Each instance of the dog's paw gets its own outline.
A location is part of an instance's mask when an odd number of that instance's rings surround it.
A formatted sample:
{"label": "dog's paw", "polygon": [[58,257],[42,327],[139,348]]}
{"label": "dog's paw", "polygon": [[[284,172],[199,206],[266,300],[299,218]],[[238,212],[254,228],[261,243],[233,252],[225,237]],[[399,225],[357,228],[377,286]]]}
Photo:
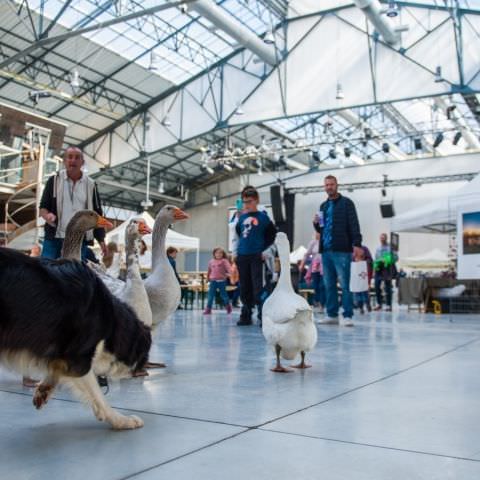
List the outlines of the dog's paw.
{"label": "dog's paw", "polygon": [[144,426],[144,423],[142,419],[134,415],[130,416],[125,416],[117,414],[112,418],[108,420],[114,430],[119,430],[136,429]]}
{"label": "dog's paw", "polygon": [[33,396],[33,404],[36,409],[41,409],[45,405],[46,405],[52,394],[54,390],[54,386],[49,384],[43,383],[39,383],[35,389]]}

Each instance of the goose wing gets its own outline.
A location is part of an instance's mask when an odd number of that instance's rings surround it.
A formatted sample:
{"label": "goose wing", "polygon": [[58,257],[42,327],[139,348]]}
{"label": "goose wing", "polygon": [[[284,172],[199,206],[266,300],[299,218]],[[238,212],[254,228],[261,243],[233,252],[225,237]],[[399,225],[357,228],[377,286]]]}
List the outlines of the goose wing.
{"label": "goose wing", "polygon": [[125,286],[125,282],[119,279],[114,278],[104,271],[99,265],[89,261],[88,263],[89,268],[94,271],[107,287],[112,294],[121,299],[123,298],[123,293]]}
{"label": "goose wing", "polygon": [[307,303],[304,298],[295,294],[293,295],[287,295],[283,296],[273,295],[267,299],[263,307],[263,315],[267,317],[276,324],[286,323],[293,320],[302,312],[312,311],[311,307]]}

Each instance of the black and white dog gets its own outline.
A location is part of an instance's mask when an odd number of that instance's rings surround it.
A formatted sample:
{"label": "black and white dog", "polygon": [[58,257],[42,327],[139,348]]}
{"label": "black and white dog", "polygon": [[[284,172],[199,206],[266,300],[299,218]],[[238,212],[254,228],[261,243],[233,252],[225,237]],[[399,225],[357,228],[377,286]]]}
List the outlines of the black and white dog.
{"label": "black and white dog", "polygon": [[151,331],[141,323],[131,308],[113,296],[93,271],[80,262],[63,260],[54,261],[38,258],[32,258],[10,249],[0,247],[0,362],[22,373],[43,375],[44,379],[34,393],[34,405],[39,409],[46,403],[59,383],[68,384],[76,394],[90,404],[98,420],[108,422],[115,429],[131,429],[143,426],[143,421],[135,416],[124,416],[113,410],[106,401],[97,383],[96,375],[104,375],[115,378],[128,376],[144,367],[151,344]]}

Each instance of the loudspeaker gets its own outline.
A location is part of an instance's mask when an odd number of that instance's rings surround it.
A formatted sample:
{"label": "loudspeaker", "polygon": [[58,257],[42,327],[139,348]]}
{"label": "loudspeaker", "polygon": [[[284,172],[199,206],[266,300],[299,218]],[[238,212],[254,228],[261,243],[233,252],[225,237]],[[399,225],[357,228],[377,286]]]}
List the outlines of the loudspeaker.
{"label": "loudspeaker", "polygon": [[380,207],[381,213],[382,218],[390,218],[395,216],[394,208],[393,206],[393,202],[388,201],[390,202],[384,202],[380,203]]}
{"label": "loudspeaker", "polygon": [[295,194],[286,192],[284,196],[284,200],[286,216],[287,219],[286,224],[286,233],[292,247],[293,249],[294,241],[294,235],[295,203]]}
{"label": "loudspeaker", "polygon": [[285,222],[282,205],[282,189],[281,185],[275,185],[270,187],[270,193],[272,209],[274,223],[278,225]]}

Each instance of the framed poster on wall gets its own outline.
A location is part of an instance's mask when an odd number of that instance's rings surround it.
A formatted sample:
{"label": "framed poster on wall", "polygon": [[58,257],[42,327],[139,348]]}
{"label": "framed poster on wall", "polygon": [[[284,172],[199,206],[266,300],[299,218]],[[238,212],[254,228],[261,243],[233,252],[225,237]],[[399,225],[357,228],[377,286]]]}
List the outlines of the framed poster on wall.
{"label": "framed poster on wall", "polygon": [[480,210],[474,211],[466,211],[462,210],[458,212],[457,225],[458,257],[458,272],[457,277],[460,279],[480,279]]}

